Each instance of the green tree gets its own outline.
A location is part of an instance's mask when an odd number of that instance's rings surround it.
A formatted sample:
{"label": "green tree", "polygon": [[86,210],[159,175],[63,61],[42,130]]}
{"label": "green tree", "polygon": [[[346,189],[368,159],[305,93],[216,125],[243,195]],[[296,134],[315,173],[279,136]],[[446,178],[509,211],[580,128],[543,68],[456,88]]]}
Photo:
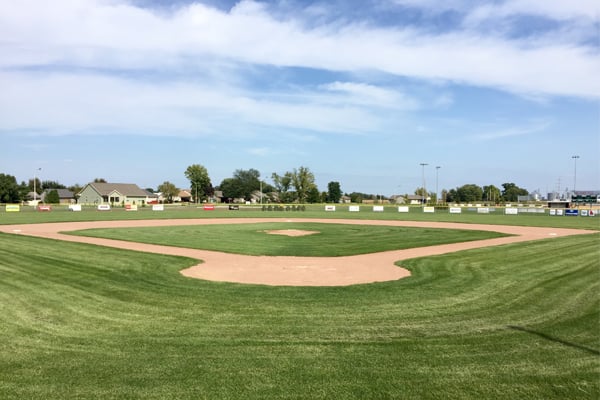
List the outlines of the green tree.
{"label": "green tree", "polygon": [[316,187],[314,182],[315,178],[312,172],[310,172],[309,168],[301,166],[297,169],[294,169],[291,175],[292,179],[292,184],[296,190],[297,198],[300,203],[306,202],[309,191]]}
{"label": "green tree", "polygon": [[[245,170],[239,169],[234,172],[233,177],[224,179],[219,186],[219,188],[223,193],[224,197],[231,198],[243,198],[246,200],[250,200],[254,192],[260,190],[261,185],[260,174],[258,170],[253,169]],[[267,189],[263,184],[263,192]]]}
{"label": "green tree", "polygon": [[103,178],[95,178],[93,182],[96,183],[107,183],[107,181]]}
{"label": "green tree", "polygon": [[527,190],[519,187],[513,183],[503,183],[502,186],[503,187],[502,194],[502,199],[507,202],[513,202],[518,200],[518,196],[525,196],[529,194]]}
{"label": "green tree", "polygon": [[342,196],[342,192],[341,187],[339,182],[329,182],[328,184],[327,201],[334,203],[338,203],[340,200]]}
{"label": "green tree", "polygon": [[246,200],[250,200],[253,192],[254,192],[260,189],[260,173],[257,169],[253,169],[245,170],[239,169],[234,172],[233,179],[236,181],[241,193],[241,197],[242,197]]}
{"label": "green tree", "polygon": [[363,199],[366,197],[365,194],[357,192],[353,192],[349,195],[351,203],[355,203],[359,204],[362,203]]}
{"label": "green tree", "polygon": [[272,173],[271,179],[274,183],[275,190],[278,194],[279,200],[281,202],[290,202],[294,201],[293,194],[289,192],[292,185],[292,172],[286,172],[282,177],[276,173]]}
{"label": "green tree", "polygon": [[237,181],[233,178],[225,178],[218,187],[222,192],[223,196],[231,200],[232,199],[241,198],[241,190],[237,183]]}
{"label": "green tree", "polygon": [[17,203],[22,200],[19,186],[15,177],[11,175],[3,174],[0,173],[0,203]]}
{"label": "green tree", "polygon": [[501,200],[501,193],[500,189],[493,185],[483,186],[483,200],[490,202],[497,202]]}
{"label": "green tree", "polygon": [[41,186],[45,189],[66,189],[66,186],[59,183],[60,182],[47,180],[41,182]]}
{"label": "green tree", "polygon": [[322,202],[321,194],[318,189],[316,185],[313,185],[308,191],[307,195],[306,202],[311,203],[318,203]]}
{"label": "green tree", "polygon": [[43,187],[42,183],[39,178],[35,177],[35,185],[34,183],[34,179],[29,179],[28,182],[28,191],[31,192],[35,191],[37,195],[40,195],[43,191]]}
{"label": "green tree", "polygon": [[207,169],[203,166],[199,164],[195,164],[188,166],[185,172],[185,176],[190,182],[191,189],[196,203],[207,198],[207,196],[211,196],[214,192],[209,175]]}
{"label": "green tree", "polygon": [[173,198],[179,194],[179,189],[172,183],[168,181],[166,181],[159,185],[157,189],[167,201],[168,203],[172,203],[173,202]]}
{"label": "green tree", "polygon": [[465,202],[473,202],[482,200],[483,193],[483,189],[477,185],[473,184],[466,184],[456,189],[458,200],[456,201]]}
{"label": "green tree", "polygon": [[44,202],[50,204],[59,204],[60,202],[60,198],[57,190],[53,189],[48,192],[47,193],[44,198]]}

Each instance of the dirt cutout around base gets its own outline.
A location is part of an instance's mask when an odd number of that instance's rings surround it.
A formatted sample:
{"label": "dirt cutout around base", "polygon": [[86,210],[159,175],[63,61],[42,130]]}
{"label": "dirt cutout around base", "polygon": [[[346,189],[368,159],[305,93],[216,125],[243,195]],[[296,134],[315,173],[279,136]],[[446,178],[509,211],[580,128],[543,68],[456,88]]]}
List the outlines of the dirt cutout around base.
{"label": "dirt cutout around base", "polygon": [[[559,228],[510,226],[455,223],[378,220],[326,219],[242,218],[211,219],[197,219],[165,220],[133,220],[54,223],[18,225],[0,225],[1,232],[70,241],[159,254],[182,256],[200,260],[199,264],[180,271],[186,277],[215,281],[284,286],[342,286],[395,280],[410,276],[410,272],[394,263],[412,258],[443,254],[464,250],[521,242],[566,236],[597,233],[597,231]],[[493,231],[514,235],[506,237],[401,250],[396,250],[353,256],[331,257],[252,256],[224,253],[220,252],[97,238],[66,235],[60,232],[96,228],[111,228],[232,224],[251,224],[265,222],[305,222],[359,225],[400,226],[410,227]]]}

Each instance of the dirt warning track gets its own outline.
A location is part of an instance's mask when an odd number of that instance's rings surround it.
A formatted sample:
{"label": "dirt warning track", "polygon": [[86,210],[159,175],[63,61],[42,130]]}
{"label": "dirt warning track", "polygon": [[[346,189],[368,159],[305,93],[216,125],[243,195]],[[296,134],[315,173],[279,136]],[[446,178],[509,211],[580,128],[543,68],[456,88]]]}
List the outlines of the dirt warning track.
{"label": "dirt warning track", "polygon": [[[574,235],[596,233],[596,231],[571,229],[431,222],[330,219],[251,218],[218,219],[144,220],[79,222],[13,225],[0,225],[1,232],[34,236],[153,253],[182,256],[202,260],[199,264],[181,271],[186,277],[217,281],[272,285],[301,286],[341,286],[401,279],[410,275],[409,271],[394,264],[398,261],[419,257],[449,253],[463,250]],[[249,224],[263,222],[307,222],[364,225],[480,230],[499,232],[514,235],[507,237],[376,253],[361,255],[336,257],[251,256],[116,240],[66,235],[60,232],[96,228],[142,227],[223,224]]]}

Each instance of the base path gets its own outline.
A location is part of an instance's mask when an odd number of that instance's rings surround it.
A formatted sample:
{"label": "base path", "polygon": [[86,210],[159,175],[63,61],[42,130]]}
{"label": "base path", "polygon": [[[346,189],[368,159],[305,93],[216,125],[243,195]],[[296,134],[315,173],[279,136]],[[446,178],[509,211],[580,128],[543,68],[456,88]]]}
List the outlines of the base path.
{"label": "base path", "polygon": [[[598,233],[594,231],[573,229],[430,222],[331,219],[248,218],[221,219],[194,219],[76,222],[17,225],[0,225],[0,232],[26,235],[161,254],[183,256],[203,261],[199,264],[181,271],[184,276],[206,280],[271,285],[304,286],[338,286],[394,280],[409,276],[409,271],[394,264],[399,261],[417,257],[436,255],[470,249],[565,236]],[[60,232],[94,228],[142,227],[225,224],[246,224],[264,222],[303,222],[366,225],[477,230],[499,232],[514,235],[507,237],[376,253],[362,255],[334,257],[248,256],[201,250],[97,238],[66,235]]]}

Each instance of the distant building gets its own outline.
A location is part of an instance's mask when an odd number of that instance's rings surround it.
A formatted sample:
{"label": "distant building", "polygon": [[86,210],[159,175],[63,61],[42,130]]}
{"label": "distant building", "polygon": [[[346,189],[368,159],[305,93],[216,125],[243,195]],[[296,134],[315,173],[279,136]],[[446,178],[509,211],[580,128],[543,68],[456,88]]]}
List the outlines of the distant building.
{"label": "distant building", "polygon": [[43,193],[40,195],[42,202],[46,202],[46,197],[51,191],[56,190],[58,194],[59,200],[59,204],[63,205],[67,205],[76,203],[75,196],[73,192],[67,189],[45,189]]}
{"label": "distant building", "polygon": [[133,184],[115,183],[88,183],[77,195],[78,199],[78,203],[86,205],[109,204],[119,205],[120,204],[140,205],[147,204],[153,200],[155,196]]}

